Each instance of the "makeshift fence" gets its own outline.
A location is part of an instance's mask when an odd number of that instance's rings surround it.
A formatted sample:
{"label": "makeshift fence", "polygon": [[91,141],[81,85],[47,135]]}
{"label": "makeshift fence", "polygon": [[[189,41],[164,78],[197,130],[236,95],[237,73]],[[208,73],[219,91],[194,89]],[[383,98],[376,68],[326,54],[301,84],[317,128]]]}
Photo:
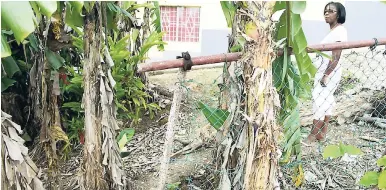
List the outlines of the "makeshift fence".
{"label": "makeshift fence", "polygon": [[[295,167],[299,162],[303,164],[306,176],[305,189],[315,189],[328,185],[334,188],[354,188],[358,186],[358,181],[365,171],[376,169],[376,160],[384,151],[386,137],[386,39],[373,39],[364,41],[309,46],[310,55],[314,63],[323,58],[315,51],[328,51],[342,49],[342,53],[338,66],[342,71],[338,84],[332,95],[336,103],[331,103],[329,94],[318,95],[313,89],[314,95],[310,94],[299,99],[300,117],[300,137],[303,142],[315,127],[313,105],[319,103],[319,114],[324,116],[326,111],[330,111],[329,106],[334,104],[328,124],[317,124],[326,135],[325,141],[314,146],[306,143],[302,144],[303,158],[299,161],[291,162],[282,166],[284,177],[283,184],[291,184],[291,168]],[[145,135],[134,137],[128,146],[146,141],[148,148],[137,149],[127,158],[130,162],[129,166],[131,171],[148,172],[155,172],[155,168],[161,163],[159,176],[155,176],[154,180],[159,180],[158,187],[165,186],[178,186],[185,185],[192,188],[211,189],[216,189],[216,176],[221,172],[213,162],[218,155],[212,156],[215,151],[216,128],[220,127],[227,117],[227,111],[221,109],[224,99],[220,97],[224,88],[231,88],[224,84],[223,70],[228,65],[242,58],[240,53],[229,53],[216,55],[192,58],[193,66],[226,62],[221,68],[209,68],[185,72],[181,69],[176,73],[167,73],[150,77],[151,81],[168,88],[175,89],[170,111],[166,125],[148,130]],[[344,157],[334,160],[322,159],[323,149],[328,145],[341,143],[356,146],[364,152],[364,157]],[[138,71],[143,72],[156,71],[183,67],[183,60],[176,60],[156,62],[140,65]],[[235,73],[241,73],[244,69],[239,65],[233,69]],[[315,89],[315,85],[320,85],[320,81],[310,83],[310,88]],[[172,183],[180,180],[181,175],[186,178],[182,184]],[[159,144],[163,149],[151,149]],[[227,171],[231,175],[236,175],[235,171]],[[324,126],[328,126],[327,131],[322,130]],[[240,85],[244,82],[240,77]],[[296,86],[301,84],[292,83]],[[314,150],[309,150],[311,146]]]}

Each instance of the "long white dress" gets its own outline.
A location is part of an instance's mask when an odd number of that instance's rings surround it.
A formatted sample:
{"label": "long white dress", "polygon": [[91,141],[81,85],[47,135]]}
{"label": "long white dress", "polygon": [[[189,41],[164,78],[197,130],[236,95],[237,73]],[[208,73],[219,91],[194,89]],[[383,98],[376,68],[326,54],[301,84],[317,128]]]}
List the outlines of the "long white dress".
{"label": "long white dress", "polygon": [[[314,88],[312,92],[313,106],[314,119],[319,120],[324,120],[325,115],[332,115],[333,109],[336,103],[333,95],[341,79],[342,73],[341,65],[341,61],[339,61],[333,72],[331,72],[329,76],[329,80],[326,85],[326,87],[321,86],[320,82],[323,77],[327,67],[329,63],[329,59],[325,57],[319,56],[318,55],[318,59],[313,63],[318,69],[316,75],[315,74]],[[322,41],[321,44],[340,42],[347,42],[347,30],[343,25],[339,25],[331,31],[328,34]],[[332,51],[326,51],[322,52],[332,57]]]}

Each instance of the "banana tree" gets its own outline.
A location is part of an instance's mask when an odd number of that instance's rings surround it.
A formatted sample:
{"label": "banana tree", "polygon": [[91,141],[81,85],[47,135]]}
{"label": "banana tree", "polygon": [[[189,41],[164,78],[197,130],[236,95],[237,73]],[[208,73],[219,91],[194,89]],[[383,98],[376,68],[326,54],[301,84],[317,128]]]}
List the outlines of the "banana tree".
{"label": "banana tree", "polygon": [[[57,176],[59,157],[57,147],[57,143],[61,140],[63,146],[58,146],[65,150],[68,145],[68,140],[66,135],[61,128],[60,116],[57,104],[58,99],[57,82],[57,72],[60,67],[61,62],[57,58],[53,52],[49,50],[48,46],[52,45],[53,39],[57,41],[62,39],[60,36],[55,38],[55,27],[58,23],[58,15],[52,16],[58,9],[59,3],[55,2],[18,2],[8,1],[2,3],[1,13],[2,15],[2,56],[3,60],[13,60],[18,55],[12,53],[9,44],[12,43],[14,47],[23,44],[23,49],[25,56],[25,64],[32,63],[32,68],[28,70],[30,78],[29,85],[30,89],[29,94],[30,100],[32,104],[32,117],[38,125],[40,129],[40,142],[45,151],[49,166],[49,175],[50,181],[54,184],[58,183]],[[13,71],[18,70],[19,61],[9,62],[1,67],[6,71],[11,71],[3,78],[6,83],[2,83],[2,91],[11,86],[17,81],[11,78]],[[32,47],[30,54],[25,47],[27,43]],[[16,46],[13,42],[8,43],[6,39],[15,38]],[[12,35],[3,36],[6,32]],[[51,187],[56,189],[56,184]],[[27,59],[27,54],[31,56]],[[54,24],[50,27],[51,22]],[[64,39],[62,42],[67,43]]]}
{"label": "banana tree", "polygon": [[[2,29],[10,30],[18,44],[34,43],[35,49],[32,59],[27,59],[27,52],[25,59],[33,63],[29,72],[30,78],[29,84],[30,88],[29,96],[32,104],[34,121],[40,125],[40,142],[45,151],[48,162],[49,170],[49,185],[50,189],[54,189],[61,188],[57,173],[61,154],[63,155],[63,151],[68,150],[69,142],[67,136],[62,129],[58,103],[60,94],[59,77],[64,65],[64,61],[58,52],[62,49],[66,47],[72,46],[72,40],[64,28],[69,26],[79,33],[90,30],[84,29],[84,19],[82,15],[83,8],[87,11],[94,10],[94,2],[87,2],[74,1],[72,2],[2,2]],[[101,162],[98,167],[105,168],[108,177],[113,178],[111,186],[122,185],[124,175],[118,176],[123,172],[118,172],[117,168],[122,167],[121,159],[118,153],[114,154],[118,149],[116,144],[113,140],[115,136],[116,124],[114,116],[109,110],[104,115],[112,125],[103,123],[105,127],[103,139],[111,139],[104,144],[104,151],[99,151],[104,157],[104,167]],[[2,38],[2,56],[6,56],[10,57],[10,48],[8,43],[4,43],[6,40]],[[17,67],[8,63],[4,70],[10,73],[14,73]],[[88,138],[89,140],[102,139],[102,133],[97,133]],[[95,54],[91,56],[100,58],[100,54]],[[35,41],[30,40],[30,36],[35,36]],[[95,149],[102,150],[102,144]],[[92,177],[98,173],[92,173],[93,176],[87,176],[87,179]],[[88,48],[89,44],[85,44],[84,50]],[[1,85],[8,88],[11,85]],[[85,99],[92,99],[86,95]],[[89,95],[95,98],[96,94]],[[13,77],[10,74],[5,77]],[[57,150],[58,146],[62,150]],[[29,41],[24,40],[28,37]],[[60,144],[57,142],[65,142]]]}
{"label": "banana tree", "polygon": [[[224,75],[226,76],[224,82],[228,88],[224,88],[223,96],[224,102],[222,108],[230,110],[230,116],[223,126],[226,138],[222,144],[225,145],[225,149],[220,151],[225,155],[220,162],[223,166],[222,170],[223,174],[220,186],[234,189],[271,189],[278,186],[276,177],[279,160],[277,153],[280,143],[284,152],[281,163],[288,163],[291,155],[295,154],[300,160],[300,128],[298,104],[300,95],[310,93],[308,85],[316,70],[313,66],[306,50],[307,42],[301,27],[300,15],[305,9],[305,2],[287,2],[279,1],[258,3],[248,2],[221,2],[224,14],[227,21],[228,27],[232,27],[232,35],[229,43],[231,52],[242,51],[244,55],[242,59],[236,63],[227,65]],[[238,144],[233,152],[237,152],[239,157],[227,155],[231,144]],[[295,169],[300,177],[296,178],[296,185],[300,185],[302,173],[301,164]],[[280,132],[279,125],[284,126],[284,138],[282,142],[278,142]],[[293,49],[297,62],[292,62],[287,49]],[[272,51],[283,50],[285,55],[276,57]],[[230,169],[236,170],[237,175],[230,175],[226,172]],[[238,110],[243,110],[243,114],[238,114]],[[245,117],[248,123],[242,123]],[[235,181],[231,185],[229,181]]]}
{"label": "banana tree", "polygon": [[[124,111],[127,110],[125,101],[132,101],[138,107],[143,106],[151,111],[157,108],[152,104],[146,104],[144,97],[146,97],[143,91],[144,84],[137,80],[135,76],[136,66],[146,59],[146,54],[152,46],[159,45],[163,45],[162,38],[162,33],[152,32],[145,38],[143,34],[144,30],[150,30],[150,28],[139,28],[132,14],[139,8],[143,7],[147,8],[153,12],[159,8],[150,3],[138,4],[131,2],[118,2],[114,3],[106,2],[95,2],[95,5],[84,11],[84,42],[83,51],[84,55],[83,72],[83,81],[84,89],[83,102],[84,110],[85,150],[83,167],[85,172],[80,182],[81,188],[86,189],[98,188],[105,189],[126,189],[126,182],[118,147],[114,137],[116,136],[115,131],[119,129],[116,120],[116,111],[115,106]],[[107,171],[107,177],[104,177],[103,170]],[[114,80],[118,80],[121,82],[117,84]],[[139,113],[137,108],[136,113],[137,118]],[[121,32],[119,30],[127,31],[127,33]],[[123,23],[123,27],[118,25]]]}
{"label": "banana tree", "polygon": [[[230,113],[222,128],[223,138],[222,145],[221,177],[220,188],[225,189],[274,189],[277,185],[277,170],[278,166],[277,157],[277,153],[278,145],[276,141],[280,133],[277,124],[275,116],[280,104],[278,95],[273,86],[272,65],[273,55],[273,36],[274,30],[271,19],[274,9],[275,2],[243,2],[231,3],[223,2],[223,9],[230,8],[227,16],[229,26],[236,27],[231,31],[236,31],[235,38],[236,43],[243,50],[244,54],[240,61],[230,65],[226,73],[230,82],[229,86],[230,101],[228,109]],[[229,169],[234,170],[236,175],[232,175],[228,173]],[[236,110],[244,110],[242,114]],[[232,148],[233,143],[237,146]]]}
{"label": "banana tree", "polygon": [[[149,49],[156,44],[160,49],[164,45],[161,32],[151,32],[160,29],[158,2],[139,4],[132,2],[100,3],[76,1],[68,2],[2,2],[2,44],[1,48],[3,61],[2,90],[13,91],[13,86],[21,84],[13,74],[23,71],[28,72],[30,77],[29,86],[30,90],[29,95],[33,110],[33,118],[41,130],[41,143],[45,149],[49,165],[51,188],[55,189],[60,182],[56,179],[60,158],[59,154],[68,149],[69,141],[61,126],[60,101],[61,92],[68,90],[84,93],[82,107],[76,108],[79,104],[65,104],[64,109],[69,108],[85,113],[84,122],[74,122],[80,124],[85,122],[85,150],[95,149],[95,151],[85,151],[83,167],[87,169],[79,180],[82,188],[99,187],[104,187],[121,189],[125,188],[122,164],[115,139],[117,129],[115,108],[116,104],[126,115],[128,110],[125,105],[119,103],[127,100],[127,95],[131,95],[134,103],[129,105],[138,108],[143,107],[150,110],[150,115],[157,106],[145,102],[146,95],[142,83],[135,80],[135,66],[145,60]],[[66,70],[71,71],[75,65],[71,65],[73,58],[66,58],[70,46],[72,53],[84,54],[84,68],[79,68],[80,64],[76,62],[78,69],[83,72],[72,79],[76,84],[63,89],[61,83],[67,83]],[[145,22],[153,22],[142,28],[136,24],[135,13],[140,8],[145,8]],[[32,67],[23,69],[19,55],[14,53],[15,45],[23,46],[25,63]],[[131,78],[115,89],[115,80],[119,80],[123,78]],[[119,37],[113,34],[119,34],[122,29],[129,31],[129,39],[124,35]],[[124,29],[119,27],[120,19],[128,22]],[[55,150],[59,141],[63,141],[62,150]],[[131,51],[123,51],[118,48],[122,44]],[[119,93],[122,100],[116,101],[115,92]],[[129,109],[138,116],[140,112]],[[97,107],[102,111],[95,113]],[[138,89],[130,88],[134,84]],[[102,171],[106,171],[107,175],[102,175]],[[95,120],[102,121],[95,125]],[[89,67],[95,64],[100,67]],[[90,85],[89,81],[97,82]],[[94,120],[89,120],[90,114]],[[96,30],[89,29],[93,26]],[[87,100],[96,100],[91,102]]]}

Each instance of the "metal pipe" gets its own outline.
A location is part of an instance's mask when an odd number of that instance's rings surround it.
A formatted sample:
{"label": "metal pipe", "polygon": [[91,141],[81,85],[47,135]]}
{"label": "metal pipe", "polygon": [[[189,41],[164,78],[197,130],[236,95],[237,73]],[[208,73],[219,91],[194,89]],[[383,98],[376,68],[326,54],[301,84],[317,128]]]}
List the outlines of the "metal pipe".
{"label": "metal pipe", "polygon": [[[240,58],[242,54],[240,53],[226,53],[222,54],[218,54],[216,55],[204,56],[196,57],[192,58],[193,65],[201,65],[217,63],[226,62],[236,61]],[[143,64],[138,65],[138,71],[139,73],[144,72],[161,70],[174,68],[178,68],[183,66],[183,63],[181,59],[174,59],[176,60],[171,60],[155,62]]]}
{"label": "metal pipe", "polygon": [[[307,52],[312,53],[316,51],[314,50],[321,51],[329,51],[341,49],[347,49],[367,47],[371,46],[375,44],[375,40],[374,39],[370,40],[366,40],[349,42],[345,42],[324,44],[310,45],[312,46],[307,47]],[[226,62],[236,61],[240,59],[243,53],[238,52],[236,53],[227,53],[208,56],[204,56],[196,57],[192,58],[193,65],[201,65],[217,63]],[[183,62],[179,59],[174,59],[176,60],[171,60],[155,62],[147,63],[138,65],[138,73],[161,70],[176,68],[179,68],[183,66]],[[377,39],[378,41],[377,45],[386,45],[386,37],[381,39]],[[282,50],[277,52],[279,56],[283,54]]]}
{"label": "metal pipe", "polygon": [[[309,53],[314,52],[312,49],[320,51],[329,51],[343,49],[349,49],[356,48],[369,47],[376,44],[374,39],[371,40],[366,40],[350,42],[344,42],[325,44],[321,44],[310,46],[309,45],[308,51]],[[375,45],[386,45],[386,38],[380,38],[382,39],[377,39],[378,43]]]}

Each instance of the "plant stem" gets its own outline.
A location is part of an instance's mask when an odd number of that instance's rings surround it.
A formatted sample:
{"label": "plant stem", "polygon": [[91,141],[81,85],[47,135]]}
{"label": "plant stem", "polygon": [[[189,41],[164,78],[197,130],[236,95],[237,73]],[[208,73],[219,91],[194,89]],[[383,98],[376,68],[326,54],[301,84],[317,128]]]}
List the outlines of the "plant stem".
{"label": "plant stem", "polygon": [[290,34],[291,28],[291,9],[290,2],[288,1],[286,1],[286,21],[287,31],[286,29],[287,35],[287,42],[286,47],[290,47],[291,42],[292,44],[291,37],[291,32]]}

